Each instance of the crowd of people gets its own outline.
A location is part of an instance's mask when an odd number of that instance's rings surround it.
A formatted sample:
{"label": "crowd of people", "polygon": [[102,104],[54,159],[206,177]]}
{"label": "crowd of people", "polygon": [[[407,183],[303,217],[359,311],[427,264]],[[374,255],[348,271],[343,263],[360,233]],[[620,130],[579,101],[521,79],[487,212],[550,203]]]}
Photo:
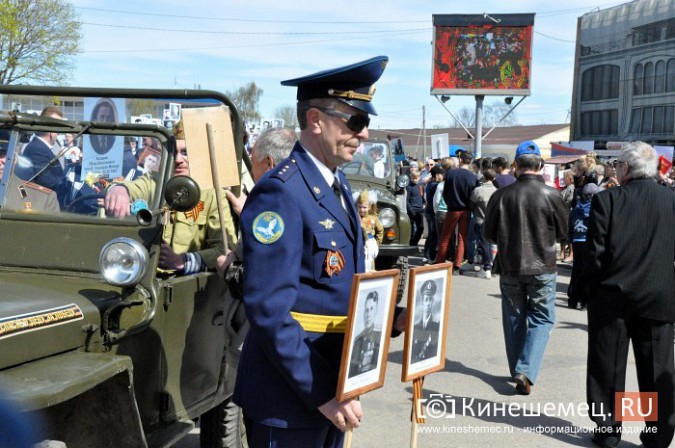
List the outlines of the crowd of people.
{"label": "crowd of people", "polygon": [[[560,241],[572,246],[573,275],[569,293],[571,306],[588,306],[589,325],[587,389],[589,405],[614,410],[614,391],[624,390],[628,344],[634,343],[640,390],[659,392],[657,420],[646,424],[657,429],[641,436],[646,447],[668,447],[675,431],[675,371],[673,358],[675,206],[672,176],[659,171],[655,150],[641,141],[626,146],[614,163],[601,165],[590,155],[578,161],[564,177],[575,188],[547,186],[540,173],[544,163],[538,144],[526,140],[517,147],[512,165],[503,158],[474,160],[471,153],[463,150],[439,161],[410,162],[410,183],[406,192],[408,212],[413,226],[410,245],[419,245],[426,222],[428,236],[422,249],[426,263],[453,262],[454,273],[474,269],[479,277],[490,280],[498,272],[502,303],[502,322],[509,371],[518,393],[531,394],[555,320],[555,300]],[[359,63],[282,82],[297,89],[300,138],[288,129],[270,129],[261,135],[252,149],[252,175],[257,182],[247,196],[223,191],[241,222],[237,236],[229,210],[226,233],[231,251],[226,253],[215,215],[215,191],[203,191],[198,215],[176,214],[164,231],[158,267],[181,275],[216,269],[241,296],[250,327],[243,345],[233,401],[242,408],[250,447],[342,447],[345,431],[359,427],[364,413],[356,397],[338,402],[335,397],[354,275],[372,269],[383,230],[375,207],[376,199],[365,192],[354,201],[349,183],[338,167],[351,161],[360,143],[368,138],[369,115],[377,114],[371,102],[375,83],[384,72],[388,58],[379,56]],[[125,217],[135,199],[151,197],[154,189],[151,154],[146,154],[142,177],[131,176],[106,188],[103,206],[108,216]],[[367,318],[359,341],[352,374],[371,370],[378,349],[373,341],[379,337]],[[609,448],[619,443],[621,423],[615,416],[592,416],[599,428],[595,443]],[[428,281],[422,287],[424,318],[412,331],[437,333],[431,313],[436,284]],[[178,125],[174,175],[189,173],[188,148]],[[413,347],[416,359],[426,359],[440,341],[418,336],[426,343]],[[51,153],[55,135],[36,135],[45,148],[26,147],[26,157],[43,148]],[[48,169],[30,174],[30,178],[42,184],[61,165],[49,162]],[[405,311],[397,309],[392,337],[405,328]],[[368,314],[377,309],[379,299],[375,293],[365,299]],[[128,139],[130,167],[138,141]]]}

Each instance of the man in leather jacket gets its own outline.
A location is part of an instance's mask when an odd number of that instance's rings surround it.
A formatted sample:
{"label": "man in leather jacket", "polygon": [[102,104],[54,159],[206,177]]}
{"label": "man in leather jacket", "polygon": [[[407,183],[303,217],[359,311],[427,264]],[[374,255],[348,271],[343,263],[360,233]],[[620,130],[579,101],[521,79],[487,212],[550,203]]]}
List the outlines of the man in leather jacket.
{"label": "man in leather jacket", "polygon": [[547,343],[555,321],[556,268],[556,242],[565,236],[567,231],[566,207],[560,193],[555,189],[545,185],[543,177],[538,174],[543,164],[539,149],[535,142],[527,141],[519,145],[516,152],[516,182],[495,192],[488,203],[483,228],[483,234],[487,240],[498,245],[497,267],[500,277],[504,336],[509,367],[519,393],[527,395],[536,380]]}

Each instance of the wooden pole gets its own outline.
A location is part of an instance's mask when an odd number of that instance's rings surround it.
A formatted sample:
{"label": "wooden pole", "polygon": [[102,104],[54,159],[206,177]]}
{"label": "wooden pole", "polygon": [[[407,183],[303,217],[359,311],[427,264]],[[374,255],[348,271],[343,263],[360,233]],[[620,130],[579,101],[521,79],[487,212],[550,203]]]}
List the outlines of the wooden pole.
{"label": "wooden pole", "polygon": [[424,423],[424,417],[420,417],[417,412],[419,403],[422,396],[422,389],[423,385],[424,377],[420,377],[413,380],[413,405],[411,417],[412,424],[411,427],[411,448],[417,448],[417,439],[418,427],[420,423]]}
{"label": "wooden pole", "polygon": [[353,432],[353,428],[348,423],[345,433],[344,448],[349,448],[351,447]]}
{"label": "wooden pole", "polygon": [[229,252],[228,242],[224,219],[224,206],[222,202],[221,190],[220,186],[216,161],[216,155],[213,134],[213,129],[211,123],[206,123],[206,127],[212,175],[215,192],[215,196],[219,215],[220,226],[222,235],[225,253]]}

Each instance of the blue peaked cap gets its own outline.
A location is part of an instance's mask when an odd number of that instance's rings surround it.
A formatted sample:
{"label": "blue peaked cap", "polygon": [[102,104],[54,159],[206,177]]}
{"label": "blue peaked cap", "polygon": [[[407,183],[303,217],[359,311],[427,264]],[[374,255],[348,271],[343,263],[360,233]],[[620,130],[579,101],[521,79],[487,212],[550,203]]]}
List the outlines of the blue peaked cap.
{"label": "blue peaked cap", "polygon": [[282,81],[280,85],[297,87],[297,100],[306,100],[320,98],[334,98],[371,115],[378,115],[371,103],[375,90],[374,84],[381,76],[388,62],[388,56],[378,56],[373,58],[342,67],[321,71],[313,74],[298,78]]}
{"label": "blue peaked cap", "polygon": [[540,149],[536,143],[532,141],[524,141],[519,144],[516,151],[515,155],[515,159],[516,158],[522,155],[531,154],[536,155],[541,157]]}

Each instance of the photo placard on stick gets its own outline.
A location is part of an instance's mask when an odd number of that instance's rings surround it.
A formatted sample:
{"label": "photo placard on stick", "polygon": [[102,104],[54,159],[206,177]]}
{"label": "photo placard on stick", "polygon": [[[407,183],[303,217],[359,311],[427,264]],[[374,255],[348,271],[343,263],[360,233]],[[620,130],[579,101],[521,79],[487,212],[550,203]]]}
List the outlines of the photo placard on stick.
{"label": "photo placard on stick", "polygon": [[397,290],[400,273],[398,268],[355,275],[353,279],[348,317],[340,369],[336,399],[340,402],[378,388],[383,385]]}
{"label": "photo placard on stick", "polygon": [[443,369],[445,364],[447,329],[449,317],[450,293],[452,274],[452,263],[447,263],[434,265],[410,268],[409,275],[406,330],[405,335],[402,381],[407,382]]}
{"label": "photo placard on stick", "polygon": [[202,189],[209,189],[214,188],[206,127],[207,123],[211,124],[213,130],[214,144],[217,155],[217,170],[220,187],[234,186],[239,185],[239,179],[236,156],[236,152],[230,112],[227,107],[222,105],[218,107],[182,108],[183,123],[190,166],[190,175]]}

